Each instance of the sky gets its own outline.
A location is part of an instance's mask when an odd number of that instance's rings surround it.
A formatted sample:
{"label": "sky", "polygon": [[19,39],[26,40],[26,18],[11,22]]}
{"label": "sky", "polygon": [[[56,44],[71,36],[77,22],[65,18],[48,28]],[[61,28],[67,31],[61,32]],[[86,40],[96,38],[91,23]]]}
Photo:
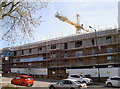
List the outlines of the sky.
{"label": "sky", "polygon": [[[43,21],[40,25],[35,28],[34,27],[34,32],[33,37],[34,35],[34,40],[30,40],[26,42],[24,42],[21,44],[31,43],[43,40],[47,40],[60,37],[64,37],[66,36],[75,34],[76,30],[76,29],[74,26],[67,23],[61,21],[55,17],[55,13],[58,12],[62,15],[65,16],[71,21],[75,23],[76,23],[76,14],[79,14],[80,16],[80,24],[83,24],[84,28],[93,30],[87,27],[91,26],[98,31],[100,30],[104,30],[107,28],[112,28],[117,27],[118,11],[118,2],[119,0],[83,0],[53,0],[51,1],[50,1],[47,7],[43,9],[42,9],[36,13],[36,17],[38,14],[42,16],[41,20]],[[6,42],[2,42],[0,48],[8,47],[7,43]],[[8,46],[16,46],[20,44],[15,43],[17,44],[11,45]]]}

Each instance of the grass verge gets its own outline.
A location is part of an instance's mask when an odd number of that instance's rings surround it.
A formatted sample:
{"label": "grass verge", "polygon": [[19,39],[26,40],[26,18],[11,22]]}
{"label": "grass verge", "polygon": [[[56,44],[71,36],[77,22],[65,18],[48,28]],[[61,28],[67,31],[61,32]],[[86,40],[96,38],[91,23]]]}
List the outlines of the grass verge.
{"label": "grass verge", "polygon": [[21,89],[21,88],[10,85],[5,85],[4,87],[3,85],[1,89]]}

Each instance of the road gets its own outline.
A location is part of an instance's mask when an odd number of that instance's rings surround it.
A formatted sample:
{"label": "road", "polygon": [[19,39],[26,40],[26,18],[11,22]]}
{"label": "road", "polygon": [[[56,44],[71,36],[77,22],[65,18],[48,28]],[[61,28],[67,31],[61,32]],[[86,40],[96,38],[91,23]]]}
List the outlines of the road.
{"label": "road", "polygon": [[[53,81],[50,81],[46,80],[48,81],[44,80],[35,80],[35,82],[33,86],[31,87],[18,86],[16,87],[20,87],[22,89],[49,89],[48,86],[50,83],[53,83]],[[87,89],[120,89],[120,88],[114,88],[116,87],[109,88],[104,86],[104,84],[100,84],[96,85],[89,85]],[[2,82],[5,84],[0,84],[0,88],[1,87],[5,85],[10,84],[10,82],[12,78],[3,77],[2,80]],[[17,85],[13,85],[11,86],[15,86]]]}
{"label": "road", "polygon": [[[89,87],[85,89],[120,89],[120,88],[111,87],[111,88],[106,87],[102,85],[93,85],[91,86],[87,86]],[[25,87],[21,89],[50,89],[47,87],[35,87],[27,88],[29,87]],[[64,89],[64,88],[63,87],[63,89]]]}
{"label": "road", "polygon": [[112,87],[111,88],[107,87],[106,86],[102,84],[103,85],[94,85],[88,86],[88,88],[86,89],[120,89],[120,88]]}

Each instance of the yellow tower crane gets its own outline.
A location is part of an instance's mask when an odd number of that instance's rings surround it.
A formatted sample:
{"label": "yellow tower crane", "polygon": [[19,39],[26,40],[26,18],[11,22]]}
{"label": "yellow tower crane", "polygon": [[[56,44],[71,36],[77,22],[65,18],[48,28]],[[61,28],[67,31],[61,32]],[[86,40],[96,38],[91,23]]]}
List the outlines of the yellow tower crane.
{"label": "yellow tower crane", "polygon": [[79,17],[78,13],[77,16],[76,20],[77,18],[77,23],[75,23],[69,20],[64,16],[60,15],[58,12],[55,14],[55,18],[56,17],[60,20],[67,23],[75,26],[76,28],[76,34],[82,34],[82,31],[80,30],[83,30],[87,32],[91,32],[88,30],[83,28],[83,26],[80,26]]}

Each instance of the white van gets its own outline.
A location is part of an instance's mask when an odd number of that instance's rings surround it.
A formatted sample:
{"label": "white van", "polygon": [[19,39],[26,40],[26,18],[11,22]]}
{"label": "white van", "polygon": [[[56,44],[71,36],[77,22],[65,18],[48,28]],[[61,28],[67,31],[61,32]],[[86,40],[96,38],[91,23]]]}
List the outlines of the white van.
{"label": "white van", "polygon": [[73,74],[71,75],[69,75],[67,79],[75,79],[80,81],[81,82],[88,84],[92,84],[93,83],[92,79],[84,77],[85,76]]}

